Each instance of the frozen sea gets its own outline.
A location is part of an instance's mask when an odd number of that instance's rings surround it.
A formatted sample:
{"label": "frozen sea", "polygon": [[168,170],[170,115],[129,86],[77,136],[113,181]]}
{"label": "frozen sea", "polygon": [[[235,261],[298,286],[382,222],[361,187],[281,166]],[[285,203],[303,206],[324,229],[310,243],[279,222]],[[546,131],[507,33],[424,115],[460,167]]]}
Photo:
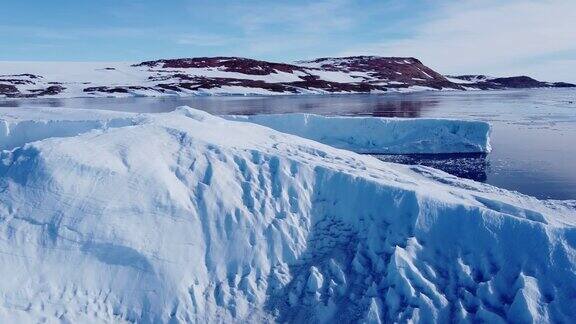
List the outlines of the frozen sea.
{"label": "frozen sea", "polygon": [[0,99],[0,107],[19,107],[32,109],[36,107],[57,107],[103,109],[142,112],[167,112],[178,106],[186,105],[218,114],[253,114],[303,112],[327,115],[365,115],[414,118],[421,117],[453,118],[488,121],[493,125],[491,140],[493,151],[489,154],[431,155],[387,155],[378,157],[384,160],[402,163],[428,165],[454,174],[544,199],[576,199],[576,93],[575,89],[532,89],[526,90],[451,92],[427,92],[407,94],[365,95],[280,96],[244,97],[233,96],[223,97],[151,98],[147,97],[123,98],[26,99],[22,100]]}

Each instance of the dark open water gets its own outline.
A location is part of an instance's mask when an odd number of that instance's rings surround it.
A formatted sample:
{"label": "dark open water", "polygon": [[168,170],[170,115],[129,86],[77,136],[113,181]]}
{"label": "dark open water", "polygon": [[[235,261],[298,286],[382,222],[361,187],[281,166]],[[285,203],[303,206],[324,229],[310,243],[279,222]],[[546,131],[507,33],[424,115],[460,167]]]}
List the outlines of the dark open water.
{"label": "dark open water", "polygon": [[0,107],[60,107],[106,109],[125,111],[152,112],[170,111],[177,106],[186,105],[218,114],[245,114],[301,112],[329,115],[370,115],[388,117],[425,117],[456,118],[488,121],[493,125],[492,140],[493,151],[487,155],[445,155],[379,156],[382,160],[413,164],[422,164],[438,168],[454,174],[545,199],[576,199],[576,89],[538,89],[534,90],[456,92],[431,92],[408,94],[257,97],[200,97],[178,98],[97,98],[16,100],[0,100]]}

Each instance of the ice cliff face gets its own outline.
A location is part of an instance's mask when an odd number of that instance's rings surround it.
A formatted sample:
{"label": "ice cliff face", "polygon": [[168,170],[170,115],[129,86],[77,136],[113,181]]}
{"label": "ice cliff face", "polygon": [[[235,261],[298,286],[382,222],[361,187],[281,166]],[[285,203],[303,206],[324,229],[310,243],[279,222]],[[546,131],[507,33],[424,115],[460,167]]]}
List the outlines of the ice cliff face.
{"label": "ice cliff face", "polygon": [[226,120],[245,121],[265,126],[286,133],[314,140],[338,148],[350,150],[358,153],[377,154],[426,154],[449,153],[483,153],[490,152],[490,126],[487,122],[443,119],[413,118],[351,117],[341,116],[333,117],[298,113],[300,114],[279,114],[236,116],[225,116]]}
{"label": "ice cliff face", "polygon": [[[186,107],[172,113],[138,116],[123,124],[102,123],[73,134],[55,134],[63,128],[57,122],[48,138],[3,151],[0,172],[0,280],[2,322],[30,321],[111,322],[215,322],[388,321],[443,322],[462,319],[469,321],[567,322],[575,320],[576,273],[575,269],[576,213],[573,209],[455,177],[433,169],[390,164],[248,123],[228,121]],[[115,119],[104,114],[83,119]]]}

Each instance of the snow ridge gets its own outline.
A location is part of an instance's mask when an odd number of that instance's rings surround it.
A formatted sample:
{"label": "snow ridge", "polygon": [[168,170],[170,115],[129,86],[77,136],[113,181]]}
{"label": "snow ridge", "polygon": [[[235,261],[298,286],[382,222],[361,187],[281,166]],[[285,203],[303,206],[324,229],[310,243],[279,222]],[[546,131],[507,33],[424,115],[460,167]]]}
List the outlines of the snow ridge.
{"label": "snow ridge", "polygon": [[575,229],[576,211],[561,204],[544,203],[533,198],[456,177],[428,168],[391,164],[249,123],[229,121],[187,107],[171,113],[140,116],[134,124],[95,130],[69,137],[55,137],[29,143],[2,153],[0,169],[0,267],[2,300],[0,318],[4,322],[31,321],[110,322],[216,322],[383,321],[443,322],[459,320],[501,322],[572,322],[576,317],[573,305],[576,290]]}

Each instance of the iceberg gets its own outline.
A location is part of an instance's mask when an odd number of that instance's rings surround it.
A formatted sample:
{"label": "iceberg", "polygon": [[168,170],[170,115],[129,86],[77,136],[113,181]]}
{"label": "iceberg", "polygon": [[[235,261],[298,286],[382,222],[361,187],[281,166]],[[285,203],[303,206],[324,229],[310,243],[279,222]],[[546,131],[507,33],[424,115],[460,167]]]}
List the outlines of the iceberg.
{"label": "iceberg", "polygon": [[329,117],[311,114],[297,113],[293,114],[282,114],[239,116],[225,116],[228,120],[244,121],[259,124],[283,132],[314,140],[332,146],[353,151],[359,153],[384,154],[427,154],[450,153],[486,153],[490,151],[489,137],[490,133],[490,126],[487,122],[443,119],[417,118],[347,117]]}
{"label": "iceberg", "polygon": [[32,108],[28,109],[14,108],[3,108],[0,114],[0,150],[12,149],[30,142],[36,141],[52,137],[70,137],[96,129],[102,129],[125,126],[137,123],[135,114],[109,111],[100,111],[81,109],[68,109]]}
{"label": "iceberg", "polygon": [[[0,172],[0,322],[137,322],[141,323],[230,322],[330,322],[334,321],[407,322],[487,321],[492,322],[573,322],[576,318],[574,299],[576,288],[576,211],[567,204],[548,202],[457,177],[430,168],[393,164],[250,123],[227,120],[184,106],[170,113],[134,115],[84,111],[75,121],[84,128],[69,133],[67,125],[58,121],[58,110],[45,110],[36,124],[33,110],[1,155]],[[25,127],[42,123],[51,130],[42,136],[23,137]],[[123,120],[110,128],[107,121],[85,128],[89,121]],[[3,116],[13,125],[19,121]]]}

